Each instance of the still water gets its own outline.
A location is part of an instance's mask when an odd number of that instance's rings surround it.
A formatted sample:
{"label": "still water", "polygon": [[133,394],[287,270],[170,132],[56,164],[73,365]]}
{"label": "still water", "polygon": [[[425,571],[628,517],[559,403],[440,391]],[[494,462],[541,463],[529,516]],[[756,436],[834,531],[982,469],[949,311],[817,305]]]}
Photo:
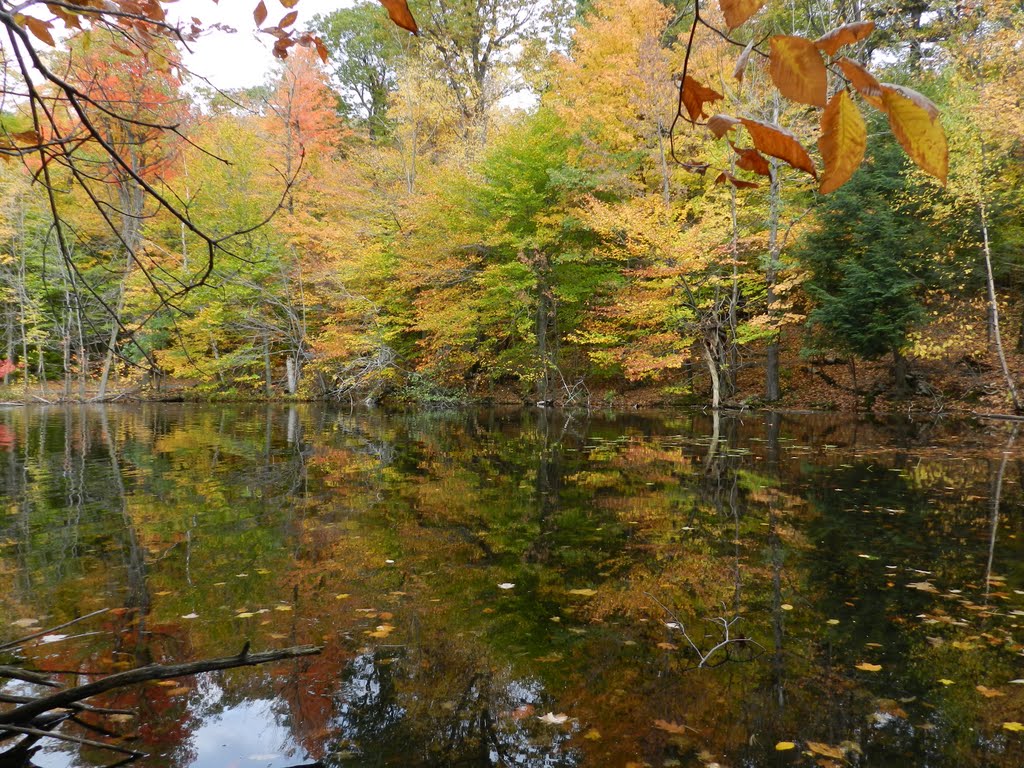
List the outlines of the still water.
{"label": "still water", "polygon": [[[921,420],[874,421],[837,415],[757,414],[713,418],[701,413],[605,415],[518,411],[398,414],[348,412],[313,406],[150,406],[0,410],[0,565],[6,587],[0,595],[0,642],[106,607],[109,611],[0,658],[53,673],[67,685],[143,664],[214,657],[306,643],[324,645],[320,656],[135,687],[97,702],[136,711],[136,717],[81,717],[149,755],[135,764],[149,768],[283,768],[320,763],[326,766],[1013,766],[1024,766],[1024,637],[1024,440],[1009,423]],[[32,759],[44,768],[109,765],[119,756],[94,748],[53,741]],[[66,722],[63,732],[104,740],[97,732]],[[34,694],[30,683],[9,683],[3,693]]]}

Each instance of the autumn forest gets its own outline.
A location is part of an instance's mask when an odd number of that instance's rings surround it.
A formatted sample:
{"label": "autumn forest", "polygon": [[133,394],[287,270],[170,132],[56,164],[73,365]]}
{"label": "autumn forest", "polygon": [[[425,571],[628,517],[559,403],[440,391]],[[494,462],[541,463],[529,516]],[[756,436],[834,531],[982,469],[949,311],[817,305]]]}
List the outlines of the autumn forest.
{"label": "autumn forest", "polygon": [[636,0],[457,0],[410,2],[418,36],[397,26],[377,3],[365,2],[316,16],[309,28],[293,32],[294,11],[275,26],[262,2],[255,21],[276,36],[277,67],[265,86],[236,91],[215,90],[182,63],[183,42],[155,35],[143,43],[114,26],[83,26],[65,11],[29,16],[23,39],[80,101],[36,87],[36,100],[20,98],[12,57],[2,122],[8,144],[0,174],[0,342],[7,399],[95,399],[180,393],[207,398],[297,397],[442,405],[473,401],[606,405],[787,405],[855,409],[920,407],[1006,412],[1020,407],[1024,338],[1022,197],[1024,64],[1019,49],[1024,20],[1019,4],[792,2],[742,7]]}

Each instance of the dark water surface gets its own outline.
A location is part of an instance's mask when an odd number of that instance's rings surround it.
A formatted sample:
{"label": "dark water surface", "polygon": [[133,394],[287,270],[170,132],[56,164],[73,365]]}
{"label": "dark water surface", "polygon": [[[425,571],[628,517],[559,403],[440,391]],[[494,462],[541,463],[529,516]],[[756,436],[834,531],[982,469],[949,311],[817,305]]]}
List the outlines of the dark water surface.
{"label": "dark water surface", "polygon": [[[724,415],[717,427],[706,414],[580,415],[526,411],[390,415],[307,406],[151,406],[0,410],[0,642],[102,608],[114,609],[0,659],[63,673],[63,683],[83,682],[92,673],[238,653],[247,639],[255,651],[310,642],[325,645],[321,656],[143,686],[107,696],[102,704],[137,710],[137,718],[86,717],[149,755],[136,766],[282,768],[321,761],[324,766],[1024,766],[1024,641],[1024,441],[1009,424],[920,420],[870,421],[835,415]],[[107,765],[117,757],[98,749],[51,742],[33,760],[40,767]],[[105,738],[66,722],[64,733]],[[33,693],[31,684],[17,683],[2,692]]]}

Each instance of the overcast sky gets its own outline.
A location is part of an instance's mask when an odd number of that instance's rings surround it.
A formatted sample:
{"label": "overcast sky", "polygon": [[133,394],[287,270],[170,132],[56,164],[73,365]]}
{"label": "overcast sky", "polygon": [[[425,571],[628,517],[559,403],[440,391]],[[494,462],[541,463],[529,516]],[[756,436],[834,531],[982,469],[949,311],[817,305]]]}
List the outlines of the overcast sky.
{"label": "overcast sky", "polygon": [[[186,64],[194,72],[209,79],[212,84],[223,89],[241,88],[262,84],[275,61],[271,51],[271,36],[256,34],[252,11],[260,0],[220,0],[218,5],[211,0],[180,0],[167,6],[170,17],[187,20],[194,16],[202,20],[204,28],[218,22],[236,28],[235,35],[213,31],[191,46],[194,52],[191,56],[186,55]],[[294,9],[300,13],[294,29],[302,29],[314,16],[352,5],[352,0],[300,0]],[[268,13],[266,25],[273,25],[288,12],[277,0],[264,0]],[[387,14],[382,6],[381,13]]]}

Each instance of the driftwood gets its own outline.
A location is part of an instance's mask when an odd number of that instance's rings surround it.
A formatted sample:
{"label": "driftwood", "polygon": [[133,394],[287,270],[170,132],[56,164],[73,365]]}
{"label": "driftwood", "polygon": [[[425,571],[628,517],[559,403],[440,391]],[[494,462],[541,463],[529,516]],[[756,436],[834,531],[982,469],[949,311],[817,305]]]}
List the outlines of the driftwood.
{"label": "driftwood", "polygon": [[85,738],[52,732],[35,728],[11,725],[0,725],[0,730],[18,734],[28,735],[38,738],[49,738],[105,749],[134,757],[144,757],[144,753],[118,746]]}
{"label": "driftwood", "polygon": [[118,673],[37,699],[0,714],[0,725],[26,722],[43,713],[54,709],[64,707],[107,691],[148,681],[178,678],[210,671],[263,664],[280,660],[318,654],[322,651],[322,647],[305,645],[258,653],[249,653],[247,642],[241,653],[235,656],[170,665],[153,664]]}
{"label": "driftwood", "polygon": [[52,687],[60,687],[60,685],[51,679],[45,674],[12,666],[4,665],[0,665],[0,678],[14,679],[41,685]]}

